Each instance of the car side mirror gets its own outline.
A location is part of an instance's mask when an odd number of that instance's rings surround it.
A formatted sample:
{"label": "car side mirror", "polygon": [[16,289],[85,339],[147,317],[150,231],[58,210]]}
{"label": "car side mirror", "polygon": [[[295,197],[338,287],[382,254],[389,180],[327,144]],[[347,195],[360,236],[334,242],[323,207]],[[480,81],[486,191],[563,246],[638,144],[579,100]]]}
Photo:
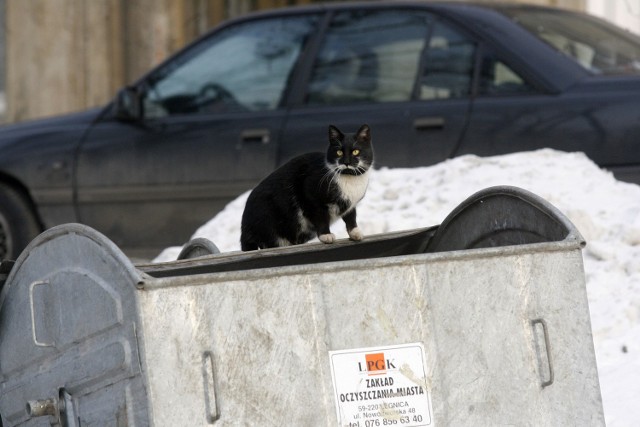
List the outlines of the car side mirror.
{"label": "car side mirror", "polygon": [[117,119],[128,121],[137,121],[142,119],[142,98],[137,88],[133,87],[123,87],[117,94],[115,100],[115,115]]}

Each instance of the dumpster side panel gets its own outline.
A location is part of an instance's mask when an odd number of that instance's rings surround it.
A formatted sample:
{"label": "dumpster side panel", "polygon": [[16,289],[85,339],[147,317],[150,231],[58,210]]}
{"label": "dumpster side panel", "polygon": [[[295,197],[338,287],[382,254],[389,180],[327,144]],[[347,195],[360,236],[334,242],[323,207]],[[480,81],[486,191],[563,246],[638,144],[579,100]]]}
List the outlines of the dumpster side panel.
{"label": "dumpster side panel", "polygon": [[186,286],[141,292],[139,298],[143,314],[145,363],[148,367],[148,379],[153,425],[201,425],[219,418],[216,424],[229,425],[243,421],[258,425],[315,425],[328,423],[326,413],[334,417],[331,396],[328,389],[328,368],[324,362],[327,350],[323,322],[317,319],[319,291],[305,276],[297,275],[281,280],[268,279],[264,281],[215,283],[205,286]]}
{"label": "dumpster side panel", "polygon": [[604,421],[587,304],[581,253],[578,249],[568,252],[541,252],[454,262],[446,261],[430,264],[427,270],[432,314],[437,351],[434,355],[434,410],[439,425],[483,425],[604,425]]}
{"label": "dumpster side panel", "polygon": [[[431,392],[435,425],[593,425],[604,424],[589,321],[580,250],[575,245],[569,251],[549,250],[546,244],[523,247],[355,261],[247,272],[241,276],[224,274],[180,278],[174,287],[168,279],[139,293],[152,416],[157,425],[171,425],[180,421],[198,425],[216,420],[217,426],[248,422],[261,425],[335,425],[336,413],[328,351],[420,342],[424,344],[426,378],[417,379]],[[171,404],[184,408],[178,416]]]}

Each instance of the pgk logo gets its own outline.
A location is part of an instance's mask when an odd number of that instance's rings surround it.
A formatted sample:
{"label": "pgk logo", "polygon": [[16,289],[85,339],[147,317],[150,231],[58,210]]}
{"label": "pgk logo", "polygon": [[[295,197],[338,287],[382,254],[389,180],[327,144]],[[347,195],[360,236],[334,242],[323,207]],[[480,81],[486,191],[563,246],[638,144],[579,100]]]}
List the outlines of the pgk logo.
{"label": "pgk logo", "polygon": [[387,370],[395,370],[397,369],[392,360],[386,359],[384,353],[375,353],[365,354],[365,361],[363,366],[362,362],[358,362],[358,368],[360,372],[366,372],[369,376],[376,375],[385,375],[387,372]]}

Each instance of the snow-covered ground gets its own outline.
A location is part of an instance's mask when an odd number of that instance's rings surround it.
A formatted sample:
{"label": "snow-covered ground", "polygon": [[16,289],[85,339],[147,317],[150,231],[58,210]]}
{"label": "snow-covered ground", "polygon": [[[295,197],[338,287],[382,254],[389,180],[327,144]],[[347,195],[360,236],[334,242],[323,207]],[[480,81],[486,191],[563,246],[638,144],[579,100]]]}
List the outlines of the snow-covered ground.
{"label": "snow-covered ground", "polygon": [[[609,427],[638,425],[640,418],[640,298],[640,186],[617,181],[610,173],[599,168],[581,153],[566,153],[545,149],[540,151],[484,158],[469,155],[450,160],[434,166],[414,169],[383,169],[372,172],[370,186],[364,199],[358,206],[358,223],[365,235],[437,225],[461,202],[476,191],[495,185],[514,185],[536,193],[560,209],[575,224],[587,241],[583,254],[594,341],[606,421]],[[248,192],[232,202],[212,220],[195,232],[194,237],[208,237],[224,252],[239,250],[240,220]],[[158,257],[156,261],[175,259],[180,248],[169,248]],[[331,230],[339,237],[348,237],[340,221]]]}

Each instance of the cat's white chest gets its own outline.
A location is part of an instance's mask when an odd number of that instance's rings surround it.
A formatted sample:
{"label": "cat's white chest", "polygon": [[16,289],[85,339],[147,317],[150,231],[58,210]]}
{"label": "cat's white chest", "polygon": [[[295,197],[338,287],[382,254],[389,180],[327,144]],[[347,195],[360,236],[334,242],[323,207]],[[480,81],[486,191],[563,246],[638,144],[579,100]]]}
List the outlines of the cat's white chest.
{"label": "cat's white chest", "polygon": [[351,175],[341,174],[336,178],[336,183],[341,194],[340,195],[349,205],[349,209],[356,205],[364,196],[368,187],[369,177],[369,171],[368,171],[360,175]]}

